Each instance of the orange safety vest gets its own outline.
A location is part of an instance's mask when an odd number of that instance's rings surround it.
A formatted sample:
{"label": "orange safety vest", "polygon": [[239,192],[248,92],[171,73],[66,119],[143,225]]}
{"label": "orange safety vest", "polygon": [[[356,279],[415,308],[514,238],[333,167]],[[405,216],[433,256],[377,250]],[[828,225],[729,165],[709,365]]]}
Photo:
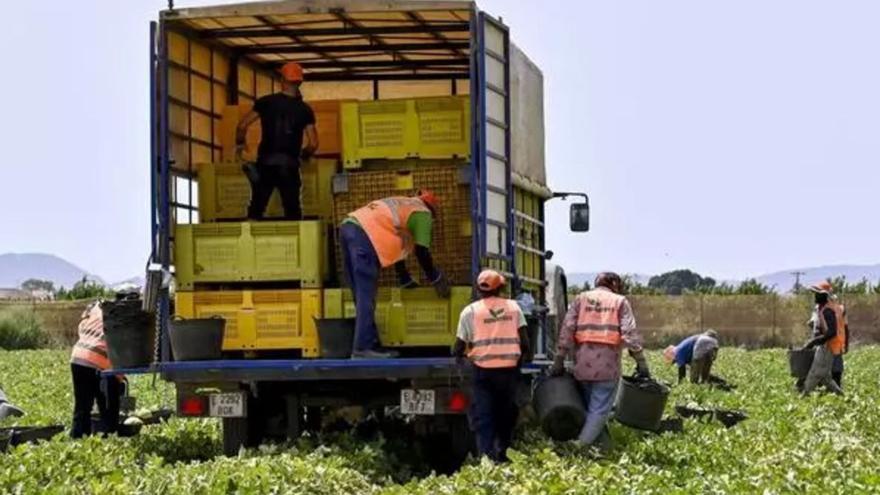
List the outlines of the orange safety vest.
{"label": "orange safety vest", "polygon": [[473,339],[468,356],[476,366],[483,368],[512,368],[517,366],[521,353],[519,333],[520,309],[516,301],[497,297],[489,297],[473,303],[465,310],[473,309],[474,332]]}
{"label": "orange safety vest", "polygon": [[372,202],[356,211],[349,213],[351,217],[355,218],[367,235],[375,249],[382,267],[388,267],[406,258],[414,249],[414,240],[406,225],[413,212],[431,212],[420,199],[407,197],[391,197]]}
{"label": "orange safety vest", "polygon": [[73,348],[71,358],[72,363],[100,370],[105,370],[111,367],[104,335],[102,311],[99,304],[95,303],[84,311],[78,329],[79,339]]}
{"label": "orange safety vest", "polygon": [[608,290],[602,289],[596,289],[579,294],[580,309],[578,317],[575,335],[575,341],[579,344],[588,343],[603,344],[615,346],[620,345],[621,341],[620,308],[625,298]]}
{"label": "orange safety vest", "polygon": [[827,324],[822,314],[825,308],[832,309],[835,313],[837,329],[836,335],[825,343],[832,354],[837,355],[842,354],[845,348],[846,336],[846,319],[843,306],[837,302],[829,301],[825,306],[819,309],[819,319],[821,328],[825,329]]}

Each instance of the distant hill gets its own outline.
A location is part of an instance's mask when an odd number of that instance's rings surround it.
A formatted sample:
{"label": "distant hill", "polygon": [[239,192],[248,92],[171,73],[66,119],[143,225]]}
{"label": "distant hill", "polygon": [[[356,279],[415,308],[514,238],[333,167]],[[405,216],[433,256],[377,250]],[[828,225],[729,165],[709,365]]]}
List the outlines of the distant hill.
{"label": "distant hill", "polygon": [[0,287],[7,288],[18,288],[23,281],[33,278],[52,281],[56,287],[62,287],[70,288],[85,276],[90,280],[104,284],[103,280],[79,267],[57,256],[38,253],[9,253],[0,255]]}
{"label": "distant hill", "polygon": [[[569,286],[575,285],[582,286],[585,282],[589,282],[591,286],[594,282],[598,272],[587,272],[585,273],[566,273],[567,281]],[[651,276],[652,275],[636,274],[627,274],[638,282],[642,284],[647,284]]]}
{"label": "distant hill", "polygon": [[776,292],[783,293],[788,292],[793,288],[796,278],[793,272],[805,272],[800,276],[801,284],[806,285],[825,279],[841,276],[845,276],[848,282],[856,283],[866,278],[875,285],[880,279],[880,264],[875,265],[836,265],[806,268],[791,269],[768,274],[757,277],[758,281],[771,287],[775,287]]}

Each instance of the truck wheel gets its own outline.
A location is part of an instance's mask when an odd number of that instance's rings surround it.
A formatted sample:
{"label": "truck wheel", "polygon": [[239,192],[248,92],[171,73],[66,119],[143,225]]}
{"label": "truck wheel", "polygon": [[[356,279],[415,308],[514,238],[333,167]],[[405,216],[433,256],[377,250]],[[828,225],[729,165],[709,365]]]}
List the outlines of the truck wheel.
{"label": "truck wheel", "polygon": [[241,447],[247,447],[250,442],[249,427],[248,418],[223,418],[222,429],[222,434],[223,454],[227,456],[236,456]]}

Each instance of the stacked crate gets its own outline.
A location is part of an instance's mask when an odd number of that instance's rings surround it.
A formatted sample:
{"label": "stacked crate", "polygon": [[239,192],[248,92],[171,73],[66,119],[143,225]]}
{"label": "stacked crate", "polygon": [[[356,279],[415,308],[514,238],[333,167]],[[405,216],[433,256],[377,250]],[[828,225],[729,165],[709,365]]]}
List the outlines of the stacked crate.
{"label": "stacked crate", "polygon": [[[176,226],[174,243],[174,260],[177,293],[175,303],[177,317],[190,318],[220,316],[227,320],[223,351],[292,351],[304,357],[317,357],[319,352],[315,320],[324,317],[324,288],[331,277],[333,206],[331,184],[339,163],[339,110],[342,102],[312,102],[316,114],[320,145],[317,156],[301,164],[303,221],[284,221],[279,195],[275,190],[265,213],[265,221],[248,221],[246,217],[252,190],[239,162],[232,161],[234,150],[234,124],[250,108],[230,107],[225,111],[221,134],[226,162],[198,165],[200,224]],[[248,134],[248,151],[255,152],[259,142],[259,128],[253,138],[253,126]]]}
{"label": "stacked crate", "polygon": [[[411,196],[421,189],[431,189],[440,199],[441,205],[434,220],[431,252],[436,265],[454,285],[451,299],[441,299],[434,292],[413,255],[407,261],[408,269],[424,288],[400,290],[394,268],[382,269],[377,300],[377,323],[383,345],[398,347],[445,346],[452,343],[459,312],[471,301],[471,258],[472,238],[470,172],[470,103],[468,97],[432,97],[343,103],[341,112],[343,173],[333,178],[333,202],[334,222],[337,226],[353,211],[377,199],[395,196]],[[353,317],[354,304],[350,290],[325,290],[324,304],[326,317]],[[343,254],[340,246],[336,246],[337,276],[343,281]]]}

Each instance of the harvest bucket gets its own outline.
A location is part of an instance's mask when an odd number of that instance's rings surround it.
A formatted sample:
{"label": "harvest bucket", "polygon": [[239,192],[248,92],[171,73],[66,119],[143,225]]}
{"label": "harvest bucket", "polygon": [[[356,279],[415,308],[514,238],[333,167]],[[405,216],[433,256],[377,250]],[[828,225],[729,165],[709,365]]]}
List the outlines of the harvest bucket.
{"label": "harvest bucket", "polygon": [[175,361],[215,360],[222,358],[222,348],[225,326],[225,319],[218,317],[197,319],[174,319],[169,326],[169,332],[173,356]]}
{"label": "harvest bucket", "polygon": [[632,377],[623,377],[616,412],[617,421],[633,428],[651,431],[656,431],[660,429],[663,414],[669,394],[669,387],[661,383],[651,379]]}
{"label": "harvest bucket", "polygon": [[105,337],[111,364],[114,369],[146,367],[152,363],[155,350],[155,327],[151,315],[142,310],[142,302],[138,299],[126,299],[117,301],[106,301],[101,304]]}
{"label": "harvest bucket", "polygon": [[812,365],[815,352],[813,349],[789,349],[788,352],[790,371],[791,376],[801,379],[806,378]]}
{"label": "harvest bucket", "polygon": [[315,319],[317,329],[319,342],[320,356],[324,358],[332,358],[343,359],[350,358],[352,353],[355,327],[355,319],[349,318],[329,318],[319,319]]}
{"label": "harvest bucket", "polygon": [[550,437],[558,441],[564,441],[576,438],[581,430],[585,421],[586,413],[577,382],[569,373],[558,377],[548,377],[539,379],[534,394],[534,406],[543,430]]}

